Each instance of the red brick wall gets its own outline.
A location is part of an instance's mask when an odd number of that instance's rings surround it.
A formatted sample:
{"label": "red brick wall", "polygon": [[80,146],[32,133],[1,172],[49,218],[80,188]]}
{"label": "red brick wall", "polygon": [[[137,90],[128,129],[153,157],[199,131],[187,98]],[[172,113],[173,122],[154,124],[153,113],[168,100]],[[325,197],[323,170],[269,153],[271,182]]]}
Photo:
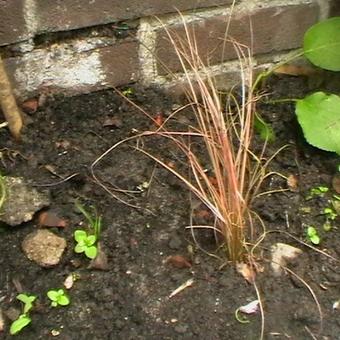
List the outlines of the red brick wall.
{"label": "red brick wall", "polygon": [[[181,66],[166,34],[165,27],[180,37],[184,35],[184,27],[177,10],[185,14],[185,20],[190,30],[194,30],[202,60],[209,60],[209,65],[215,65],[215,73],[220,76],[232,70],[233,60],[236,56],[232,47],[226,46],[223,58],[221,54],[226,25],[234,4],[228,35],[239,42],[251,46],[254,55],[269,60],[277,54],[294,49],[301,45],[303,34],[309,26],[328,15],[340,14],[339,0],[236,0],[128,0],[0,0],[0,51],[4,55],[9,74],[20,97],[27,97],[46,89],[68,93],[86,92],[112,86],[124,85],[132,81],[141,81],[147,84],[172,84],[167,76],[168,71],[181,73]],[[122,21],[132,29],[126,31],[116,32]],[[220,70],[218,64],[230,60],[230,69],[225,65]],[[122,33],[124,38],[117,34]]]}

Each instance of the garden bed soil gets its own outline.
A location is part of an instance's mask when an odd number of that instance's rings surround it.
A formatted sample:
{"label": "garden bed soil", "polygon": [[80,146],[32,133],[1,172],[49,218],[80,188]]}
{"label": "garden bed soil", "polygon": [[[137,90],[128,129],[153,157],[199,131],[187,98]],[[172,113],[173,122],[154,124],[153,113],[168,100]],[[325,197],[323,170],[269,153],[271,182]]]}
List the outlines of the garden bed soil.
{"label": "garden bed soil", "polygon": [[[30,340],[55,338],[65,340],[84,339],[259,339],[261,331],[261,314],[249,315],[249,323],[241,323],[234,318],[236,309],[258,298],[253,285],[248,283],[229,263],[221,267],[222,262],[198,248],[186,226],[190,223],[191,204],[188,190],[165,169],[126,144],[110,152],[95,168],[96,174],[105,186],[122,199],[140,208],[134,208],[120,202],[94,181],[90,169],[93,162],[115,143],[140,131],[156,129],[150,119],[112,90],[73,97],[51,97],[28,118],[32,121],[27,127],[21,144],[15,143],[4,128],[0,130],[1,159],[1,173],[6,176],[22,176],[26,182],[40,190],[49,190],[51,199],[50,209],[68,222],[67,228],[50,229],[67,240],[67,249],[58,265],[53,268],[43,268],[27,259],[21,249],[21,241],[37,227],[37,219],[16,227],[2,227],[0,237],[0,289],[1,309],[5,319],[5,328],[1,335],[2,339],[10,339],[8,313],[11,309],[21,307],[16,299],[18,286],[28,293],[38,295],[39,305],[31,312],[32,322],[16,338]],[[312,333],[319,339],[340,339],[340,310],[332,307],[340,298],[340,268],[339,263],[305,246],[295,239],[306,241],[305,226],[311,223],[320,230],[322,241],[318,248],[337,258],[340,258],[340,238],[337,219],[328,233],[321,230],[324,219],[320,214],[332,193],[306,201],[306,196],[311,188],[321,185],[331,187],[331,180],[336,170],[337,158],[332,154],[316,150],[306,144],[296,122],[293,104],[260,104],[259,111],[272,126],[276,134],[276,141],[270,145],[270,153],[289,144],[270,165],[270,169],[286,176],[293,175],[299,180],[297,189],[265,195],[254,202],[254,208],[264,221],[267,231],[274,230],[279,232],[268,233],[261,245],[256,259],[262,271],[256,275],[256,283],[264,308],[265,339],[310,339]],[[94,205],[103,217],[101,241],[108,260],[107,271],[88,269],[89,260],[73,251],[74,246],[73,233],[85,219],[73,205],[77,198],[86,206]],[[276,278],[270,266],[270,249],[277,241],[301,248],[304,252],[289,267],[296,275],[287,273]],[[159,91],[136,88],[131,99],[154,117],[161,113],[166,116],[174,109],[174,103]],[[274,79],[266,88],[273,98],[301,97],[307,90],[306,79],[288,78]],[[46,293],[49,289],[62,287],[64,280],[72,272],[80,276],[68,293],[71,299],[69,307],[50,308]],[[177,151],[171,149],[171,143],[158,136],[144,142],[157,155],[173,157],[178,162]],[[214,238],[210,230],[200,230],[195,232],[199,245],[211,254],[217,249]],[[180,254],[193,263],[191,267],[179,268],[166,262],[167,257]],[[262,190],[287,189],[287,184],[284,179],[273,176]],[[172,298],[169,294],[189,279],[194,279],[193,284]],[[322,311],[321,321],[317,306],[307,284],[317,298]],[[112,191],[118,187],[135,192],[129,194]],[[187,118],[181,113],[176,124],[185,124]],[[148,188],[142,188],[142,183],[150,183]]]}

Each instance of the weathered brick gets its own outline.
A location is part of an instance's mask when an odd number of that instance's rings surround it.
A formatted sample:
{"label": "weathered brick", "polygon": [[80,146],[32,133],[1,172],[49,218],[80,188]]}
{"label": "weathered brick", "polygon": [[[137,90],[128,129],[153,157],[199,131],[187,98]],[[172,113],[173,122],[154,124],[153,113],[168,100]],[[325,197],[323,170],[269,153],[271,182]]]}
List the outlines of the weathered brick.
{"label": "weathered brick", "polygon": [[176,12],[176,9],[183,11],[185,10],[230,4],[233,0],[169,0],[165,1],[157,0],[97,0],[36,0],[39,19],[40,30],[45,31],[59,31],[110,23],[117,21],[138,18],[143,16],[158,15],[171,12]]}
{"label": "weathered brick", "polygon": [[24,16],[24,0],[2,0],[0,3],[0,46],[9,44],[27,39],[29,33],[26,27]]}
{"label": "weathered brick", "polygon": [[138,46],[137,42],[132,41],[100,49],[100,57],[102,68],[102,70],[105,75],[105,79],[104,84],[110,86],[118,86],[130,83],[130,82],[137,81],[139,77],[139,69]]}
{"label": "weathered brick", "polygon": [[96,47],[96,44],[87,40],[82,41],[70,41],[66,43],[55,44],[48,48],[40,49],[36,49],[22,56],[13,58],[5,59],[6,68],[13,85],[16,95],[20,98],[26,98],[41,92],[60,92],[70,95],[81,93],[85,93],[114,86],[119,86],[133,81],[137,81],[139,76],[138,67],[138,44],[134,41],[130,41],[117,43],[113,40],[111,45],[106,43],[105,46]]}
{"label": "weathered brick", "polygon": [[[258,7],[251,11],[235,12],[230,24],[229,35],[238,42],[252,47],[253,54],[261,54],[297,48],[301,45],[303,35],[306,29],[318,20],[319,10],[317,3],[312,2],[310,3],[301,3],[297,5],[286,5],[270,7]],[[222,55],[222,49],[228,17],[218,15],[192,22],[187,25],[190,31],[194,32],[196,38],[199,54],[203,61],[212,65],[220,62],[237,58],[234,47],[229,43],[226,43],[223,58]],[[165,29],[161,28],[158,32],[156,40],[156,54],[158,62],[158,68],[159,74],[166,74],[169,72],[162,66],[165,65],[172,72],[176,72],[182,69],[174,49],[171,45]],[[185,29],[183,23],[179,23],[168,27],[171,31],[173,36],[177,36],[185,40]]]}

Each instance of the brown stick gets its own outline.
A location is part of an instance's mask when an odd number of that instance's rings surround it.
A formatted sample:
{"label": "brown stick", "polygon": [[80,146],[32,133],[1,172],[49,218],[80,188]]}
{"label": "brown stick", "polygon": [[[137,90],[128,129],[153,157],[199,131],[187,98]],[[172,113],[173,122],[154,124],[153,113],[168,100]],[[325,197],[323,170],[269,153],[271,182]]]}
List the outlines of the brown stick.
{"label": "brown stick", "polygon": [[20,140],[20,132],[23,125],[22,116],[18,107],[14,96],[12,90],[11,85],[6,72],[1,56],[0,57],[0,100],[1,108],[5,118],[8,123],[8,126],[11,133],[16,140]]}

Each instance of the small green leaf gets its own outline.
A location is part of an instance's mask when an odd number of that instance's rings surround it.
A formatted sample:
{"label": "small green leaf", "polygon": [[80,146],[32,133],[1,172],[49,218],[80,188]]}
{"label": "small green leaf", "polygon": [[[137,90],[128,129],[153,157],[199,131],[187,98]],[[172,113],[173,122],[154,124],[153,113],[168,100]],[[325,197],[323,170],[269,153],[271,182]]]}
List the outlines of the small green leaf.
{"label": "small green leaf", "polygon": [[59,296],[59,295],[58,291],[54,290],[51,290],[47,292],[47,295],[49,299],[53,301],[57,301],[57,300]]}
{"label": "small green leaf", "polygon": [[97,256],[97,248],[96,246],[92,246],[85,249],[85,254],[88,258],[93,259]]}
{"label": "small green leaf", "polygon": [[327,70],[336,71],[340,71],[340,17],[334,17],[318,23],[309,28],[305,34],[304,39],[303,47],[305,55],[313,64]]}
{"label": "small green leaf", "polygon": [[310,144],[323,150],[335,152],[340,155],[340,115],[339,111],[340,103],[340,97],[334,94],[328,95],[323,92],[317,92],[302,99],[297,101],[296,108],[296,112],[299,123],[302,128],[305,138]]}
{"label": "small green leaf", "polygon": [[57,307],[58,305],[59,304],[55,301],[52,301],[51,304],[52,307]]}
{"label": "small green leaf", "polygon": [[312,235],[314,236],[310,237],[310,241],[315,245],[319,245],[320,243],[320,237],[317,235]]}
{"label": "small green leaf", "polygon": [[96,240],[96,236],[94,235],[89,235],[86,240],[86,244],[87,246],[91,246],[95,244]]}
{"label": "small green leaf", "polygon": [[31,323],[31,320],[29,316],[25,314],[21,314],[18,319],[13,322],[10,327],[10,334],[13,335],[17,334],[18,333],[25,327]]}
{"label": "small green leaf", "polygon": [[80,242],[87,238],[87,233],[83,230],[76,230],[74,233],[74,237],[75,241],[79,243]]}
{"label": "small green leaf", "polygon": [[58,300],[58,304],[62,306],[65,306],[70,304],[70,300],[68,296],[64,294],[65,295],[61,295]]}
{"label": "small green leaf", "polygon": [[320,238],[316,229],[315,227],[309,226],[307,229],[307,235],[309,240],[315,245],[319,245],[320,243]]}
{"label": "small green leaf", "polygon": [[19,294],[16,298],[20,301],[24,303],[23,313],[26,314],[31,310],[33,306],[33,302],[35,301],[37,297],[33,295]]}
{"label": "small green leaf", "polygon": [[74,251],[77,253],[83,253],[87,248],[87,246],[83,244],[79,244],[79,243],[75,246]]}

